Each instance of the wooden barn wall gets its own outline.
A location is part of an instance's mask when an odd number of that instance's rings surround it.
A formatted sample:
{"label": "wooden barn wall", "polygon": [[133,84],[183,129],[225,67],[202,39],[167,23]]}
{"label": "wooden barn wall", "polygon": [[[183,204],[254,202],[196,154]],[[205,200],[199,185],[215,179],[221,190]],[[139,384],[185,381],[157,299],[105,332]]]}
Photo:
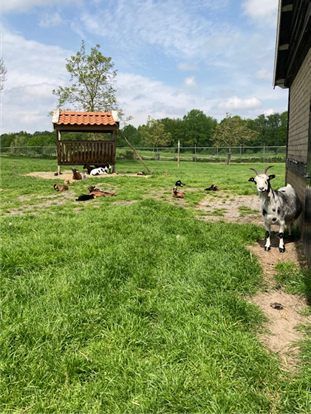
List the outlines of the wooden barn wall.
{"label": "wooden barn wall", "polygon": [[[309,50],[295,78],[290,86],[289,95],[289,114],[288,139],[286,169],[286,183],[290,183],[296,190],[305,208],[305,203],[307,183],[306,177],[307,173],[308,153],[308,144],[310,132],[310,111],[311,89],[311,50]],[[298,222],[299,227],[304,231],[304,223],[305,211],[303,211]]]}

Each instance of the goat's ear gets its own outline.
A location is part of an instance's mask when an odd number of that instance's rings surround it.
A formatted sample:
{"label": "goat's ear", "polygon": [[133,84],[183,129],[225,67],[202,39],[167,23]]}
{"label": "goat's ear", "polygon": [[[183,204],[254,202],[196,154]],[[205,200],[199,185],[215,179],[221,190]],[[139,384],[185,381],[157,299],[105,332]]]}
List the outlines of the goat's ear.
{"label": "goat's ear", "polygon": [[254,182],[255,181],[253,176],[252,178],[251,176],[251,179],[250,177],[248,181],[250,182]]}
{"label": "goat's ear", "polygon": [[271,174],[270,176],[269,174],[269,180],[273,180],[271,179],[275,178],[275,174]]}

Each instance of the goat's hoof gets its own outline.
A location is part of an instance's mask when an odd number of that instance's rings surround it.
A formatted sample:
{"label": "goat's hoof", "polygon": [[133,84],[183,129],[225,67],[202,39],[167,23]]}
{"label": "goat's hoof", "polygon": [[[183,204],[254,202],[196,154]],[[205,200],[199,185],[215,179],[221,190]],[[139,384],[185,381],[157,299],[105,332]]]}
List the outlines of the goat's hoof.
{"label": "goat's hoof", "polygon": [[269,246],[265,246],[265,251],[270,251],[271,249],[271,247]]}
{"label": "goat's hoof", "polygon": [[284,253],[285,251],[285,247],[279,247],[279,251],[280,253]]}

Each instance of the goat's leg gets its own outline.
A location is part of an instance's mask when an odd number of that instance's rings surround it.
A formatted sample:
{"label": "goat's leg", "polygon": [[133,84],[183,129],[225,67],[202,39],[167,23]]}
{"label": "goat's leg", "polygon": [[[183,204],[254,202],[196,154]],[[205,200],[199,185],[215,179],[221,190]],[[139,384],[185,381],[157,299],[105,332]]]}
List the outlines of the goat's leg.
{"label": "goat's leg", "polygon": [[279,233],[279,250],[282,254],[283,253],[285,252],[284,235],[285,226],[285,222],[281,222],[280,224]]}
{"label": "goat's leg", "polygon": [[264,246],[265,250],[266,251],[270,251],[271,247],[271,244],[270,235],[271,237],[270,226],[268,225],[265,226],[266,230],[265,247]]}

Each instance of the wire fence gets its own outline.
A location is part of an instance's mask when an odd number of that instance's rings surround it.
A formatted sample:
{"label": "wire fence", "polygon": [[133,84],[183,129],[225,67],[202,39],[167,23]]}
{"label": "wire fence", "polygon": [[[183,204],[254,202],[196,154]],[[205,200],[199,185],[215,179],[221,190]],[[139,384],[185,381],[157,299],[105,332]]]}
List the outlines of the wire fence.
{"label": "wire fence", "polygon": [[[177,147],[163,147],[155,148],[139,147],[135,148],[140,157],[144,160],[171,161],[176,161],[201,162],[227,162],[229,153],[230,162],[240,163],[259,162],[285,162],[286,158],[286,146],[259,146],[255,147],[245,146],[237,147],[181,147],[179,151]],[[39,147],[31,146],[24,146],[22,147],[0,147],[0,154],[3,156],[40,158],[53,159],[57,159],[57,146],[43,146]],[[134,160],[137,158],[133,151],[128,147],[117,147],[116,152],[116,160]]]}

